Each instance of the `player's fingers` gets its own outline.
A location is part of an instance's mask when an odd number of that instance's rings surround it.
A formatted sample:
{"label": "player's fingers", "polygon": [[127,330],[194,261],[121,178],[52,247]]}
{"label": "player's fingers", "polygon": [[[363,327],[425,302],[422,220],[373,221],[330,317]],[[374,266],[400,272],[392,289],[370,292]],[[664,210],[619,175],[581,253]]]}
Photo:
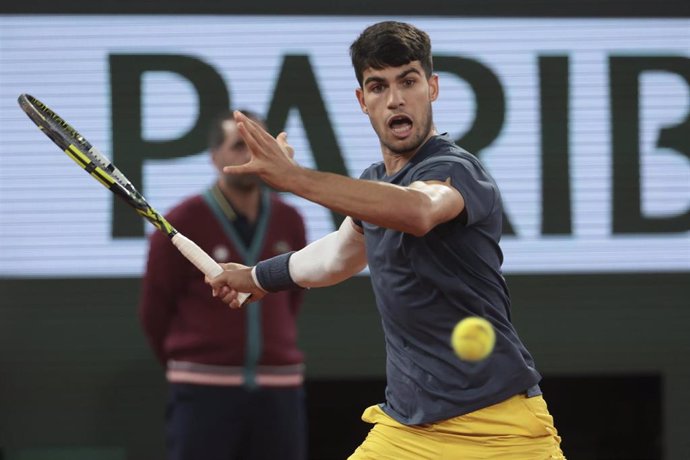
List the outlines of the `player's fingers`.
{"label": "player's fingers", "polygon": [[271,137],[259,123],[243,114],[241,112],[235,111],[234,114],[234,118],[241,132],[244,131],[244,134],[249,136],[253,139],[258,142],[265,138],[265,134]]}
{"label": "player's fingers", "polygon": [[228,263],[221,264],[225,270],[236,270],[244,268],[247,268],[247,266],[242,264],[232,262],[228,262]]}
{"label": "player's fingers", "polygon": [[214,286],[211,279],[207,277],[205,277],[205,283],[209,285],[211,287],[212,297],[216,297],[218,296],[219,288],[216,286]]}
{"label": "player's fingers", "polygon": [[252,125],[257,123],[240,111],[235,110],[233,113],[233,116],[236,122],[238,123],[242,122],[247,124],[248,125]]}
{"label": "player's fingers", "polygon": [[223,167],[223,173],[228,174],[249,174],[257,172],[253,166],[250,161],[250,163],[246,163],[242,165],[228,166]]}
{"label": "player's fingers", "polygon": [[250,120],[237,123],[238,131],[239,131],[247,146],[250,150],[253,158],[259,158],[264,156],[265,146],[265,142],[261,142],[261,139],[259,135],[258,127],[250,124]]}
{"label": "player's fingers", "polygon": [[277,137],[276,139],[283,150],[291,159],[295,157],[294,156],[295,152],[293,147],[287,143],[287,133],[285,132],[281,132]]}
{"label": "player's fingers", "polygon": [[233,117],[236,123],[245,122],[250,123],[251,119],[241,112],[237,110],[236,109],[233,113]]}
{"label": "player's fingers", "polygon": [[239,112],[239,121],[237,116],[235,118],[236,120],[245,124],[245,129],[258,141],[264,141],[268,139],[273,140],[273,138],[260,123],[254,120]]}
{"label": "player's fingers", "polygon": [[236,309],[241,307],[241,304],[237,298],[236,298],[228,304],[230,307],[231,308]]}
{"label": "player's fingers", "polygon": [[256,146],[256,141],[255,137],[254,130],[251,125],[251,120],[247,119],[243,119],[245,120],[237,121],[237,127],[240,134],[245,141],[248,147]]}
{"label": "player's fingers", "polygon": [[217,276],[208,280],[208,282],[207,282],[216,293],[220,292],[221,288],[222,288],[228,285],[227,281],[224,277],[224,273],[222,273]]}
{"label": "player's fingers", "polygon": [[221,296],[221,300],[227,304],[231,304],[232,302],[237,300],[237,291],[233,289],[229,289],[225,287],[227,290],[225,294]]}
{"label": "player's fingers", "polygon": [[264,127],[259,123],[247,117],[243,114],[239,113],[239,119],[236,117],[238,128],[248,146],[252,149],[252,143],[254,143],[255,148],[262,152],[270,150],[272,146],[276,144],[276,139],[268,133]]}

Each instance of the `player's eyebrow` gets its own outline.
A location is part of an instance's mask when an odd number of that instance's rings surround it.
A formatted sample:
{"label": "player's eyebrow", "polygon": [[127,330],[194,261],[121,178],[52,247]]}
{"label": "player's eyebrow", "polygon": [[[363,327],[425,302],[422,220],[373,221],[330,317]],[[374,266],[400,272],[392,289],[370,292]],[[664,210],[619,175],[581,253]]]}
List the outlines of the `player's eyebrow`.
{"label": "player's eyebrow", "polygon": [[384,79],[381,77],[373,76],[369,76],[371,77],[367,77],[364,82],[364,86],[365,86],[372,82],[376,82],[379,83],[384,82]]}
{"label": "player's eyebrow", "polygon": [[405,77],[411,73],[413,73],[417,74],[421,76],[421,74],[418,69],[412,67],[402,72],[398,75],[396,76],[396,80],[400,80],[405,78]]}
{"label": "player's eyebrow", "polygon": [[[411,67],[398,74],[395,78],[395,80],[400,80],[404,78],[411,73],[415,73],[416,74],[421,75],[418,69],[414,68],[415,67]],[[364,82],[365,86],[372,82],[380,83],[385,81],[385,79],[379,76],[374,75],[366,78]]]}

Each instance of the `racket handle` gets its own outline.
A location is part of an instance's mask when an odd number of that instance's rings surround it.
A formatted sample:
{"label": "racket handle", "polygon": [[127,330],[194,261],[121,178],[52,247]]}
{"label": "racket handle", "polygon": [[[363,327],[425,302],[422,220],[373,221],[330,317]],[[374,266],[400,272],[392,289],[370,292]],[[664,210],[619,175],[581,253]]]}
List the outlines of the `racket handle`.
{"label": "racket handle", "polygon": [[[203,273],[209,278],[214,278],[223,272],[223,268],[212,258],[195,243],[180,233],[178,232],[173,236],[171,240],[181,253]],[[241,306],[251,296],[251,294],[239,292],[237,297]]]}

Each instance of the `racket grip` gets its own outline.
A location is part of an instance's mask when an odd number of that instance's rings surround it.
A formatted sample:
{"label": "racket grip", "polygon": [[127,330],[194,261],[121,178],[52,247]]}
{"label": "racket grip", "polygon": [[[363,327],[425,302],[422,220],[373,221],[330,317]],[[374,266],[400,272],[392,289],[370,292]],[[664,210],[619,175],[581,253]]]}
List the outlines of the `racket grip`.
{"label": "racket grip", "polygon": [[[202,272],[209,278],[214,278],[223,272],[223,268],[212,258],[195,243],[180,233],[178,232],[170,239],[180,252]],[[240,305],[244,304],[251,294],[239,292],[238,297]]]}

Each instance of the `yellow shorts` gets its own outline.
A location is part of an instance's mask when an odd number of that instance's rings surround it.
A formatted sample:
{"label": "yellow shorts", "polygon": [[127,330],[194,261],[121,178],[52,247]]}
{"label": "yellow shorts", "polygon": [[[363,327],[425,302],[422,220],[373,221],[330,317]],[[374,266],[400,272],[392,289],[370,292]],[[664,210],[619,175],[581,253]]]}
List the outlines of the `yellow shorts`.
{"label": "yellow shorts", "polygon": [[365,440],[347,460],[488,460],[492,459],[525,460],[566,460],[560,448],[560,439],[542,395],[528,398],[524,395],[517,395],[503,402],[454,418],[431,424],[408,426],[401,424],[385,414],[378,405],[369,407],[363,413],[362,420],[374,424]]}

